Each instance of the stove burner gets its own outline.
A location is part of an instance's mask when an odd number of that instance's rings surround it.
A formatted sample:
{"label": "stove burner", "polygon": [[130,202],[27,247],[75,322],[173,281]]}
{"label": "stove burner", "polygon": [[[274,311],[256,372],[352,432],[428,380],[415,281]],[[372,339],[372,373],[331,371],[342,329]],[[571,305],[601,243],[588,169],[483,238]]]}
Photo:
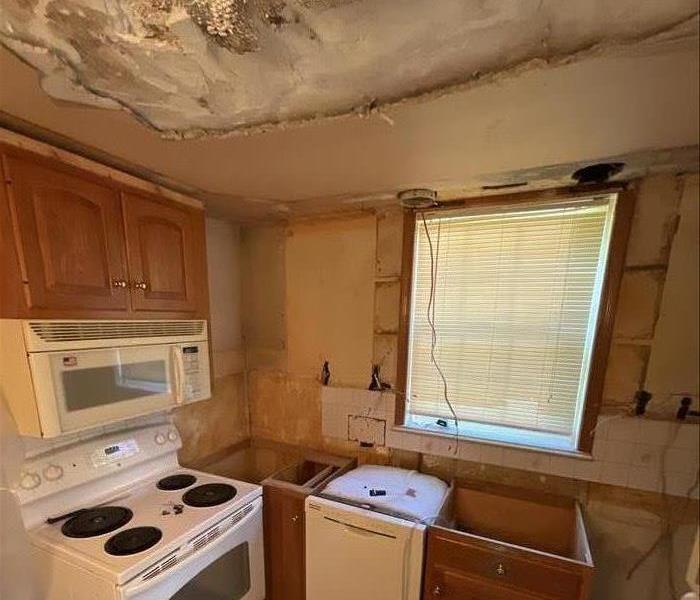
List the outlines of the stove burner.
{"label": "stove burner", "polygon": [[92,509],[88,509],[74,516],[64,523],[61,530],[64,535],[74,538],[86,538],[100,535],[111,532],[121,527],[130,521],[133,515],[132,511],[127,508],[115,506],[105,506]]}
{"label": "stove burner", "polygon": [[201,485],[191,489],[184,493],[182,499],[185,504],[195,507],[209,507],[224,503],[234,498],[237,493],[236,488],[227,484],[215,483]]}
{"label": "stove burner", "polygon": [[119,556],[125,556],[138,553],[150,548],[160,541],[162,537],[162,533],[160,529],[153,527],[135,527],[120,532],[111,537],[104,545],[105,551],[109,554]]}
{"label": "stove burner", "polygon": [[162,479],[157,482],[157,488],[161,490],[172,491],[182,489],[193,485],[197,480],[195,476],[188,474],[178,474],[169,476]]}

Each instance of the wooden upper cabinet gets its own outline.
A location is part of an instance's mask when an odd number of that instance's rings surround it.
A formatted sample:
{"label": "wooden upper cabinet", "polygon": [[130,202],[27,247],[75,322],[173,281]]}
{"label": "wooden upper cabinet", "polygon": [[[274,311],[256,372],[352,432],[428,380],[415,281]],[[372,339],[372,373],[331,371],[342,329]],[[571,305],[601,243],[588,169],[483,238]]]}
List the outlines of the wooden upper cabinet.
{"label": "wooden upper cabinet", "polygon": [[10,193],[10,210],[15,227],[15,235],[18,243],[28,309],[47,309],[68,310],[99,309],[111,311],[126,311],[129,307],[129,291],[126,285],[128,278],[119,193],[114,190],[86,178],[36,162],[8,155],[5,164]]}
{"label": "wooden upper cabinet", "polygon": [[132,308],[136,311],[196,311],[200,304],[201,287],[206,285],[203,269],[202,253],[204,244],[202,216],[190,209],[132,193],[123,193],[123,206],[132,292]]}

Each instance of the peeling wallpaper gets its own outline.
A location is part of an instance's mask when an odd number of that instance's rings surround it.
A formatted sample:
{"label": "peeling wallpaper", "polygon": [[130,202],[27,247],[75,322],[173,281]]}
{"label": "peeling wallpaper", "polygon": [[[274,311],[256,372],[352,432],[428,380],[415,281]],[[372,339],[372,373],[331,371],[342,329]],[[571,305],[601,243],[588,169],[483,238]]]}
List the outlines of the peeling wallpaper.
{"label": "peeling wallpaper", "polygon": [[496,0],[474,3],[459,0],[374,2],[367,0],[56,0],[4,0],[0,14],[0,42],[42,73],[42,87],[54,98],[107,108],[122,108],[165,135],[191,137],[209,131],[218,133],[350,113],[369,115],[387,104],[486,79],[491,75],[529,65],[535,67],[568,61],[579,55],[650,40],[684,38],[697,36],[697,4],[692,0],[657,2],[614,1]]}

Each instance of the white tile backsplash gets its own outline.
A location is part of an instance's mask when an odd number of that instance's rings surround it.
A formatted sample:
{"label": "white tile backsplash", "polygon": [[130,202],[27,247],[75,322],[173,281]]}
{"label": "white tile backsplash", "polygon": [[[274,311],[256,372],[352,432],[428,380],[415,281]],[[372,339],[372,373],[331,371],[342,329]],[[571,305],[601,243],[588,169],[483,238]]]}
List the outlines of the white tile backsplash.
{"label": "white tile backsplash", "polygon": [[[667,494],[684,495],[693,483],[700,467],[700,427],[696,424],[666,422],[637,417],[615,416],[601,416],[596,427],[592,456],[573,456],[535,451],[464,439],[459,440],[457,455],[463,460],[489,465],[496,465],[553,475],[650,491],[662,491],[661,467],[664,448],[668,445],[665,464]],[[386,446],[446,457],[456,456],[454,437],[434,435],[394,426],[394,394],[328,387],[322,390],[323,435],[347,439],[348,415],[364,416],[386,420]],[[698,497],[697,487],[692,496]]]}
{"label": "white tile backsplash", "polygon": [[637,452],[637,445],[631,442],[612,440],[606,440],[600,443],[604,446],[604,451],[601,456],[597,456],[594,452],[594,458],[603,462],[627,465],[631,464],[634,456]]}
{"label": "white tile backsplash", "polygon": [[574,469],[574,478],[583,480],[596,482],[600,481],[601,462],[592,460],[591,461],[577,460]]}
{"label": "white tile backsplash", "polygon": [[574,469],[578,460],[568,457],[552,455],[550,459],[550,468],[549,473],[556,476],[562,477],[573,478],[574,476]]}
{"label": "white tile backsplash", "polygon": [[640,440],[640,423],[639,419],[633,418],[622,418],[608,421],[607,438],[609,440],[627,442],[636,442]]}
{"label": "white tile backsplash", "polygon": [[630,487],[650,491],[661,491],[661,479],[660,470],[647,467],[633,466],[629,470],[629,477],[627,485]]}
{"label": "white tile backsplash", "polygon": [[643,443],[635,445],[631,463],[633,466],[650,468],[659,471],[661,463],[661,455],[663,447],[661,446]]}
{"label": "white tile backsplash", "polygon": [[483,444],[481,451],[481,462],[489,464],[499,465],[503,465],[503,455],[504,449],[503,447],[491,444]]}
{"label": "white tile backsplash", "polygon": [[599,482],[606,484],[625,487],[628,486],[630,467],[627,465],[616,463],[604,462],[600,464]]}
{"label": "white tile backsplash", "polygon": [[482,451],[485,446],[477,443],[460,440],[459,447],[459,459],[475,462],[482,462]]}
{"label": "white tile backsplash", "polygon": [[[394,398],[393,394],[348,388],[330,387],[323,387],[321,393],[322,419],[322,432],[324,436],[353,441],[374,443],[377,447],[385,445],[388,432],[393,424],[393,408]],[[358,418],[368,419],[373,421],[364,421]]]}

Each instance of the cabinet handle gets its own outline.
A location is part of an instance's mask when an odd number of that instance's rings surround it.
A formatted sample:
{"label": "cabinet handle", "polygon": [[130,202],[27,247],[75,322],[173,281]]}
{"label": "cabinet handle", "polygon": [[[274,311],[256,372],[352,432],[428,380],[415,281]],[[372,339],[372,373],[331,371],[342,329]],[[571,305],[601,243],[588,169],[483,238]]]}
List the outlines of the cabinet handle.
{"label": "cabinet handle", "polygon": [[503,564],[504,563],[498,563],[497,567],[496,568],[496,574],[500,576],[505,576],[506,574],[506,570]]}
{"label": "cabinet handle", "polygon": [[138,281],[133,283],[133,287],[136,289],[139,289],[144,291],[148,289],[148,284],[144,281]]}
{"label": "cabinet handle", "polygon": [[299,518],[298,515],[294,515],[291,520],[293,520],[291,521],[295,523],[297,522]]}
{"label": "cabinet handle", "polygon": [[432,593],[433,596],[438,596],[438,597],[442,595],[442,589],[440,586],[436,585],[433,590]]}
{"label": "cabinet handle", "polygon": [[117,288],[122,288],[122,289],[127,287],[127,283],[125,280],[121,279],[113,279],[112,282],[112,287]]}

